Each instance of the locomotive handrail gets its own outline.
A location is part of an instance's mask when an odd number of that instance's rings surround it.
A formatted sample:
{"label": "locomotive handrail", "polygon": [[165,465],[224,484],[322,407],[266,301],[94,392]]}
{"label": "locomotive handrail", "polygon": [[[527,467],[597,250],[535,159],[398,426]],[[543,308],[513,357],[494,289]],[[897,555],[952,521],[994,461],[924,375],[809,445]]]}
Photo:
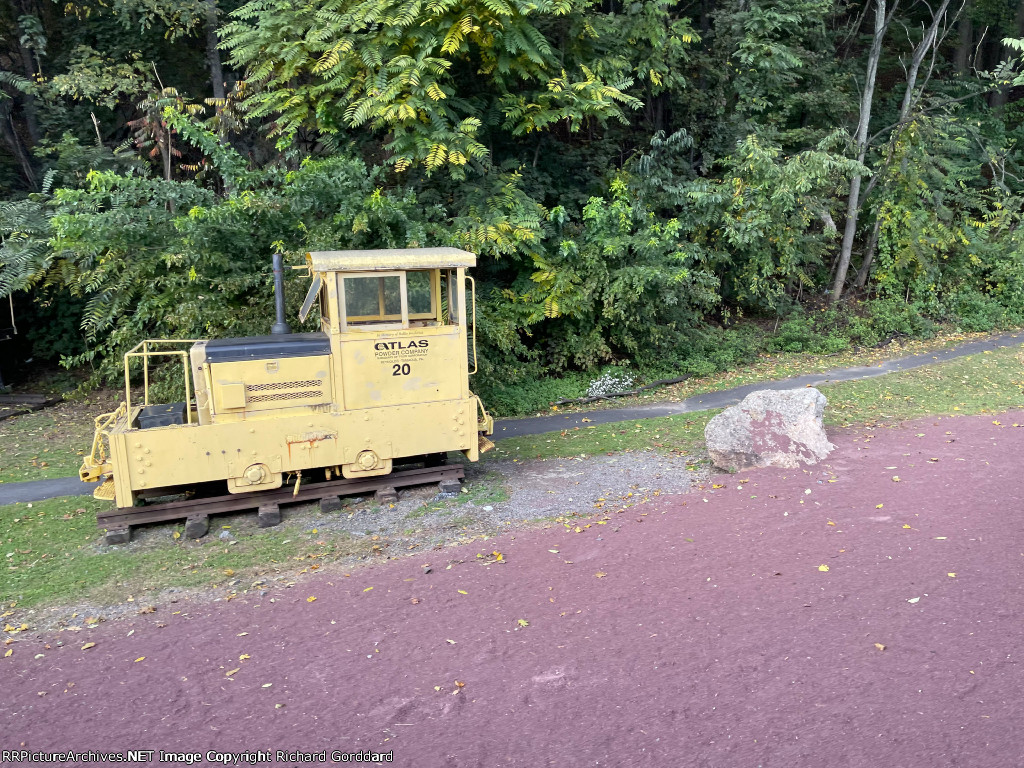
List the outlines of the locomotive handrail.
{"label": "locomotive handrail", "polygon": [[468,376],[477,373],[478,367],[476,343],[476,319],[475,312],[476,308],[475,295],[475,281],[472,277],[467,275],[466,279],[471,283],[472,313],[471,311],[472,324],[472,334],[474,367],[472,371],[469,371]]}
{"label": "locomotive handrail", "polygon": [[191,392],[190,369],[187,350],[149,350],[149,344],[194,344],[198,340],[188,339],[150,339],[139,343],[124,355],[125,367],[126,407],[129,417],[131,412],[130,369],[130,358],[143,358],[144,398],[144,406],[149,406],[149,381],[148,362],[150,357],[157,356],[172,356],[181,358],[183,364],[186,399],[185,404],[187,423],[193,424],[191,409]]}
{"label": "locomotive handrail", "polygon": [[107,452],[107,448],[103,441],[104,436],[109,437],[109,431],[111,427],[120,417],[126,413],[126,403],[121,403],[115,411],[94,418],[94,438],[90,453],[83,461],[83,466],[80,470],[80,479],[85,482],[92,482],[98,480],[105,470],[109,471],[109,461],[110,457]]}
{"label": "locomotive handrail", "polygon": [[479,396],[473,395],[479,409],[478,430],[483,432],[488,435],[493,434],[494,424],[494,419],[486,410]]}

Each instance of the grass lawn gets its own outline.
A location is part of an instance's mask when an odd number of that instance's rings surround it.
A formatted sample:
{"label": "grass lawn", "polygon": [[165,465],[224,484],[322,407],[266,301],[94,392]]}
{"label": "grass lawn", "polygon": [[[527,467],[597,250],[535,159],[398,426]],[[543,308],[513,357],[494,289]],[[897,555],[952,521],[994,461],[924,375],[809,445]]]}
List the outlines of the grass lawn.
{"label": "grass lawn", "polygon": [[815,355],[807,353],[790,353],[764,354],[755,362],[729,370],[648,391],[638,395],[579,405],[558,406],[558,410],[569,412],[625,407],[652,403],[681,401],[690,397],[762,381],[777,380],[851,367],[876,365],[888,360],[949,349],[963,343],[991,338],[993,334],[985,333],[970,334],[947,332],[928,340],[912,339],[895,341],[878,348],[859,348],[828,355]]}
{"label": "grass lawn", "polygon": [[91,448],[96,416],[114,410],[123,396],[123,392],[99,391],[84,399],[67,401],[50,408],[0,421],[0,482],[13,482],[71,476],[77,476],[83,457]]}
{"label": "grass lawn", "polygon": [[[4,555],[3,578],[0,582],[0,606],[25,608],[39,604],[85,601],[103,604],[122,603],[133,597],[144,608],[144,593],[171,587],[220,587],[237,580],[239,590],[248,587],[253,578],[286,570],[291,573],[318,569],[320,560],[372,554],[374,543],[369,537],[357,539],[342,534],[323,535],[316,529],[286,522],[273,529],[256,529],[253,516],[221,516],[211,519],[210,534],[197,542],[183,537],[183,524],[148,526],[130,548],[105,546],[96,525],[96,512],[111,503],[84,497],[64,497],[26,504],[22,503],[0,507],[0,547]],[[238,532],[238,538],[226,541],[217,536],[224,528]]]}
{"label": "grass lawn", "polygon": [[[873,425],[935,414],[953,415],[1003,411],[1024,406],[1024,348],[1009,347],[943,363],[870,379],[835,383],[820,388],[828,400],[825,415],[826,424],[834,426],[857,424]],[[702,411],[673,416],[566,430],[562,432],[501,440],[485,459],[569,457],[614,451],[654,448],[689,453],[698,452],[703,445],[703,428],[716,411]]]}
{"label": "grass lawn", "polygon": [[[337,533],[330,535],[294,524],[263,530],[256,528],[251,516],[214,517],[210,535],[197,542],[174,536],[182,528],[169,525],[144,527],[130,548],[104,546],[95,524],[95,512],[108,503],[77,497],[0,507],[0,550],[4,557],[0,599],[6,609],[87,601],[104,604],[133,602],[143,609],[148,592],[169,587],[216,587],[246,589],[254,578],[279,571],[292,574],[318,569],[321,563],[349,556],[368,557],[374,552],[373,540]],[[995,413],[1024,406],[1024,349],[1012,347],[892,375],[822,387],[827,398],[826,421],[832,427],[862,424],[877,427],[920,416]],[[575,429],[544,435],[505,439],[483,461],[576,456],[644,449],[679,452],[692,457],[694,468],[704,461],[702,429],[715,412],[704,412]],[[41,434],[70,427],[54,423],[54,412],[32,415]],[[502,500],[503,490],[474,490],[480,503]],[[239,534],[234,544],[217,538],[225,523]]]}

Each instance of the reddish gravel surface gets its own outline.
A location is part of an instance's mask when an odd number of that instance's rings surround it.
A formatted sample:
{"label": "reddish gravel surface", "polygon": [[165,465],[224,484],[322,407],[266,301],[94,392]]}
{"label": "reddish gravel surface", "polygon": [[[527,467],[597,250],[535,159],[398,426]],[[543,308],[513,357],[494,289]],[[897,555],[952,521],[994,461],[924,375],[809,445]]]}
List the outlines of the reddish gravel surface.
{"label": "reddish gravel surface", "polygon": [[[77,750],[161,749],[204,753],[209,750],[389,751],[400,766],[608,766],[1014,768],[1024,765],[1024,703],[1021,692],[1024,465],[1024,415],[946,419],[832,434],[836,449],[827,462],[805,471],[766,469],[716,479],[726,487],[655,500],[574,534],[559,526],[431,554],[433,571],[423,573],[423,560],[404,560],[316,578],[255,601],[162,608],[157,613],[60,636],[68,645],[43,650],[59,636],[19,642],[0,666],[2,749]],[[506,563],[481,563],[475,555],[496,548]]]}

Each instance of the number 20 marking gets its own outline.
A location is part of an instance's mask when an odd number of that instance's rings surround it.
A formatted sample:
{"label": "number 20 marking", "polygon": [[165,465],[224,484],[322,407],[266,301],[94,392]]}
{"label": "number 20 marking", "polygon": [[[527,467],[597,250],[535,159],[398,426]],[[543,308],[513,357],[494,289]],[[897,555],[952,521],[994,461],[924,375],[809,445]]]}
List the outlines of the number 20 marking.
{"label": "number 20 marking", "polygon": [[393,364],[393,376],[406,375],[410,374],[411,369],[409,364]]}

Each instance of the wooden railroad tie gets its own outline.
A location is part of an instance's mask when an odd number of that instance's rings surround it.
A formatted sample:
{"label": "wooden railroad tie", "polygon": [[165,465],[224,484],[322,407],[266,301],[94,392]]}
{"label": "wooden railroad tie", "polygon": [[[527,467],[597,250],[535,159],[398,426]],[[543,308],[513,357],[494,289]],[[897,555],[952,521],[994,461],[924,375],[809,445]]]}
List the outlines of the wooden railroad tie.
{"label": "wooden railroad tie", "polygon": [[261,528],[279,524],[281,520],[280,505],[319,500],[322,512],[335,512],[341,509],[340,496],[373,492],[381,503],[395,503],[398,499],[397,488],[438,482],[441,493],[457,492],[465,472],[461,465],[443,466],[417,468],[369,478],[345,479],[302,484],[297,493],[290,487],[248,494],[232,494],[167,502],[136,507],[118,508],[96,514],[98,527],[107,531],[106,540],[108,544],[120,544],[129,542],[131,526],[149,523],[186,519],[185,535],[189,538],[199,538],[208,532],[210,515],[258,509],[258,523]]}

